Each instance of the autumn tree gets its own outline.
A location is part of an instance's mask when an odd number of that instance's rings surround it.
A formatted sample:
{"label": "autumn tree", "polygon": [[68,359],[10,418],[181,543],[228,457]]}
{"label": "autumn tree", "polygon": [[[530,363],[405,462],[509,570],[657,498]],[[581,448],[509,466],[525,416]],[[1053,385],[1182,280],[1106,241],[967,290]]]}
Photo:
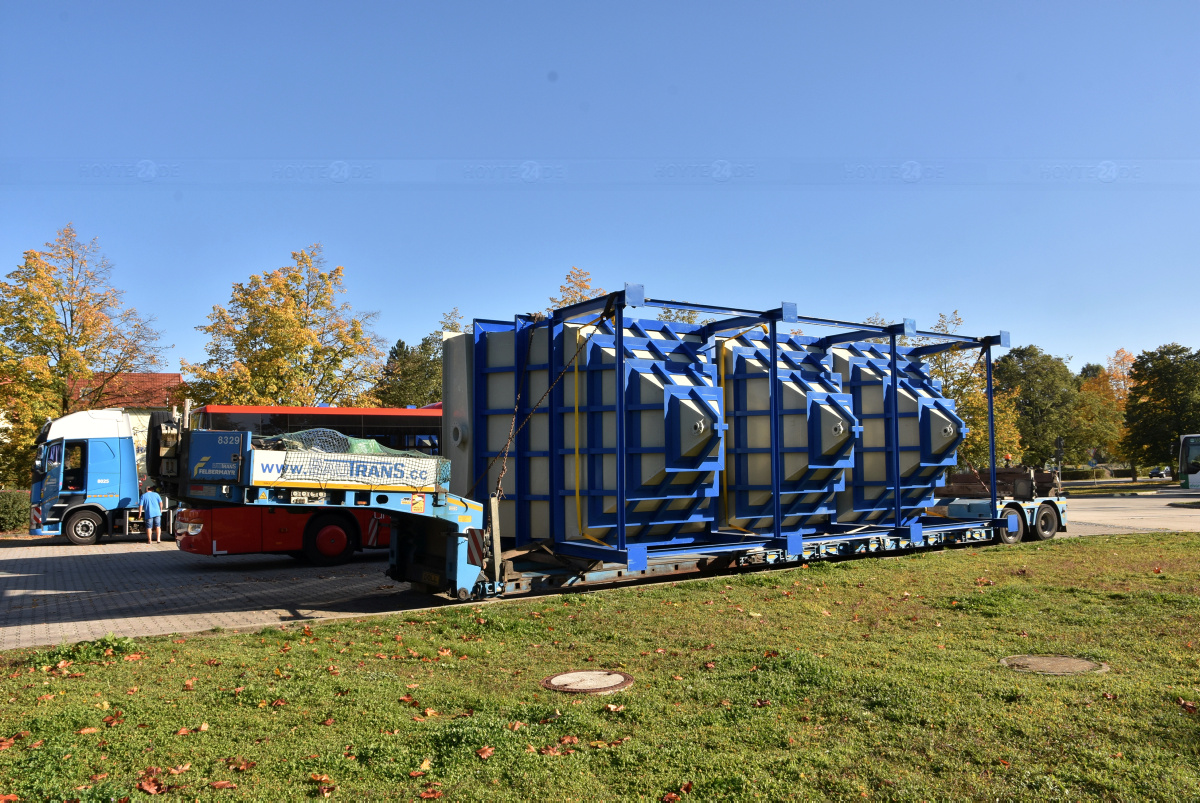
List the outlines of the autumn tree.
{"label": "autumn tree", "polygon": [[463,332],[462,317],[456,306],[452,311],[443,315],[438,329],[423,338],[417,344],[409,346],[401,339],[390,349],[379,381],[374,390],[374,395],[380,404],[387,407],[423,406],[440,401],[442,397],[442,356],[443,332]]}
{"label": "autumn tree", "polygon": [[1097,461],[1106,462],[1117,454],[1123,432],[1124,418],[1123,406],[1118,399],[1114,384],[1106,369],[1096,364],[1084,365],[1079,376],[1079,386],[1071,419],[1071,427],[1064,436],[1067,458],[1073,462],[1082,462],[1089,456],[1094,456]]}
{"label": "autumn tree", "polygon": [[1063,359],[1046,353],[1033,344],[1012,349],[995,362],[994,377],[997,390],[1002,393],[1016,393],[1016,405],[1021,441],[1028,461],[1035,465],[1043,465],[1055,455],[1055,440],[1061,436],[1067,439],[1074,427],[1072,416],[1076,405],[1078,389],[1075,377]]}
{"label": "autumn tree", "polygon": [[573,266],[565,277],[564,284],[560,285],[558,297],[549,297],[550,304],[549,311],[590,299],[606,295],[606,291],[602,288],[592,286],[592,279],[589,271]]}
{"label": "autumn tree", "polygon": [[344,267],[326,268],[320,243],[306,249],[292,253],[293,264],[252,276],[247,283],[234,283],[228,306],[214,306],[207,325],[195,327],[209,336],[206,362],[195,364],[182,361],[188,395],[198,403],[285,405],[309,406],[321,403],[343,406],[370,403],[369,393],[380,372],[380,340],[371,329],[377,313],[356,313],[349,304],[337,302],[343,293]]}
{"label": "autumn tree", "polygon": [[[968,427],[968,433],[958,452],[959,462],[974,467],[985,466],[989,464],[986,365],[979,350],[953,348],[926,357],[924,361],[931,375],[941,382],[943,394],[956,402],[956,412]],[[995,426],[995,442],[998,459],[1010,454],[1014,463],[1020,463],[1022,456],[1021,439],[1017,423],[1016,394],[1011,391],[993,389],[993,415]],[[948,314],[942,313],[930,331],[956,335],[963,322],[956,310]],[[936,338],[918,339],[916,346],[927,342],[936,342]],[[883,322],[875,325],[887,325]]]}
{"label": "autumn tree", "polygon": [[1194,351],[1175,342],[1151,351],[1144,351],[1134,359],[1130,372],[1130,387],[1126,407],[1127,430],[1122,443],[1123,452],[1140,465],[1172,465],[1176,459],[1180,434],[1200,432],[1200,350]]}
{"label": "autumn tree", "polygon": [[151,369],[160,364],[163,347],[159,344],[160,332],[152,327],[153,319],[124,304],[122,291],[112,285],[112,265],[102,253],[96,239],[81,243],[72,224],[67,224],[43,250],[26,250],[23,262],[0,283],[0,408],[8,425],[0,445],[0,481],[10,484],[27,483],[36,435],[47,418],[55,418],[75,411],[103,407],[118,389],[123,374]]}

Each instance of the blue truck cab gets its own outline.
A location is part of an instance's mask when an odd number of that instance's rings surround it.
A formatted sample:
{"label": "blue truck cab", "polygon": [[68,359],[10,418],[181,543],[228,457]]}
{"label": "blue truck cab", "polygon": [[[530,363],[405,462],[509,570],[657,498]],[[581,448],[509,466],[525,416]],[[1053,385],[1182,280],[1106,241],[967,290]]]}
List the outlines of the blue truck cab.
{"label": "blue truck cab", "polygon": [[130,513],[136,514],[140,498],[138,466],[130,419],[121,409],[108,409],[77,412],[46,423],[38,437],[32,477],[30,535],[65,535],[71,543],[82,545],[93,544],[104,534],[131,531]]}

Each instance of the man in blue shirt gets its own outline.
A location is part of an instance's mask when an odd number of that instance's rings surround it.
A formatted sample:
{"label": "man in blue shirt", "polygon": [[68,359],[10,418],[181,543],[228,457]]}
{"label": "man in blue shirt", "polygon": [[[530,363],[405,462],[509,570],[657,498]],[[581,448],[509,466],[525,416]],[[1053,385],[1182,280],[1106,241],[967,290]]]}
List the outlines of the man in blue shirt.
{"label": "man in blue shirt", "polygon": [[161,515],[162,499],[155,491],[155,486],[149,485],[140,500],[140,506],[144,520],[148,543],[161,542]]}

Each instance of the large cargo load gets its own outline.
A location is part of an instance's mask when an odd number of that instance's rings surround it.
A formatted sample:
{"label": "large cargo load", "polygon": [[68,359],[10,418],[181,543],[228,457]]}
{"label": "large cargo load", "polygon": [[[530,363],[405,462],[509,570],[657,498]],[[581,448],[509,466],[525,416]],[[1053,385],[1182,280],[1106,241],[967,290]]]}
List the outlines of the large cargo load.
{"label": "large cargo load", "polygon": [[[640,572],[656,558],[764,551],[783,559],[911,547],[956,540],[990,540],[1003,524],[993,498],[957,521],[929,511],[968,430],[921,360],[949,348],[983,350],[1007,343],[1007,334],[978,338],[918,331],[912,322],[879,327],[797,315],[793,304],[757,311],[647,299],[639,286],[627,285],[624,291],[555,311],[548,316],[522,315],[510,320],[475,320],[471,334],[448,334],[444,350],[444,454],[452,460],[451,490],[485,504],[492,496],[498,512],[492,524],[511,558],[536,549]],[[836,330],[822,337],[808,333],[819,326]],[[657,319],[663,308],[675,310],[671,321]],[[705,323],[678,322],[689,313]]]}

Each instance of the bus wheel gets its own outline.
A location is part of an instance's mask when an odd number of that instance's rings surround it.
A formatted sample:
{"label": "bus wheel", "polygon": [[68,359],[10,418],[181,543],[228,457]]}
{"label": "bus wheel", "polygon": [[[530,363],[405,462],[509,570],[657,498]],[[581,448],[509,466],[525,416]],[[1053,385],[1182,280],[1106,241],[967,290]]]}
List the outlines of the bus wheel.
{"label": "bus wheel", "polygon": [[1010,530],[1003,528],[997,530],[997,538],[1001,543],[1008,544],[1015,544],[1020,542],[1025,536],[1027,529],[1027,525],[1024,512],[1020,508],[1011,506],[1003,509],[1002,516],[1006,518],[1014,514],[1018,522],[1018,526],[1016,530]]}
{"label": "bus wheel", "polygon": [[345,519],[339,516],[325,515],[314,517],[309,523],[304,536],[304,554],[307,560],[315,565],[326,566],[344,563],[352,556],[355,546],[354,539],[350,527]]}
{"label": "bus wheel", "polygon": [[103,522],[100,516],[91,511],[86,510],[76,512],[69,516],[65,523],[65,534],[70,543],[77,545],[91,545],[96,543],[103,529]]}
{"label": "bus wheel", "polygon": [[1058,528],[1058,520],[1057,513],[1053,506],[1047,503],[1044,503],[1039,506],[1036,516],[1034,528],[1034,535],[1035,539],[1041,541],[1050,539],[1054,537]]}

